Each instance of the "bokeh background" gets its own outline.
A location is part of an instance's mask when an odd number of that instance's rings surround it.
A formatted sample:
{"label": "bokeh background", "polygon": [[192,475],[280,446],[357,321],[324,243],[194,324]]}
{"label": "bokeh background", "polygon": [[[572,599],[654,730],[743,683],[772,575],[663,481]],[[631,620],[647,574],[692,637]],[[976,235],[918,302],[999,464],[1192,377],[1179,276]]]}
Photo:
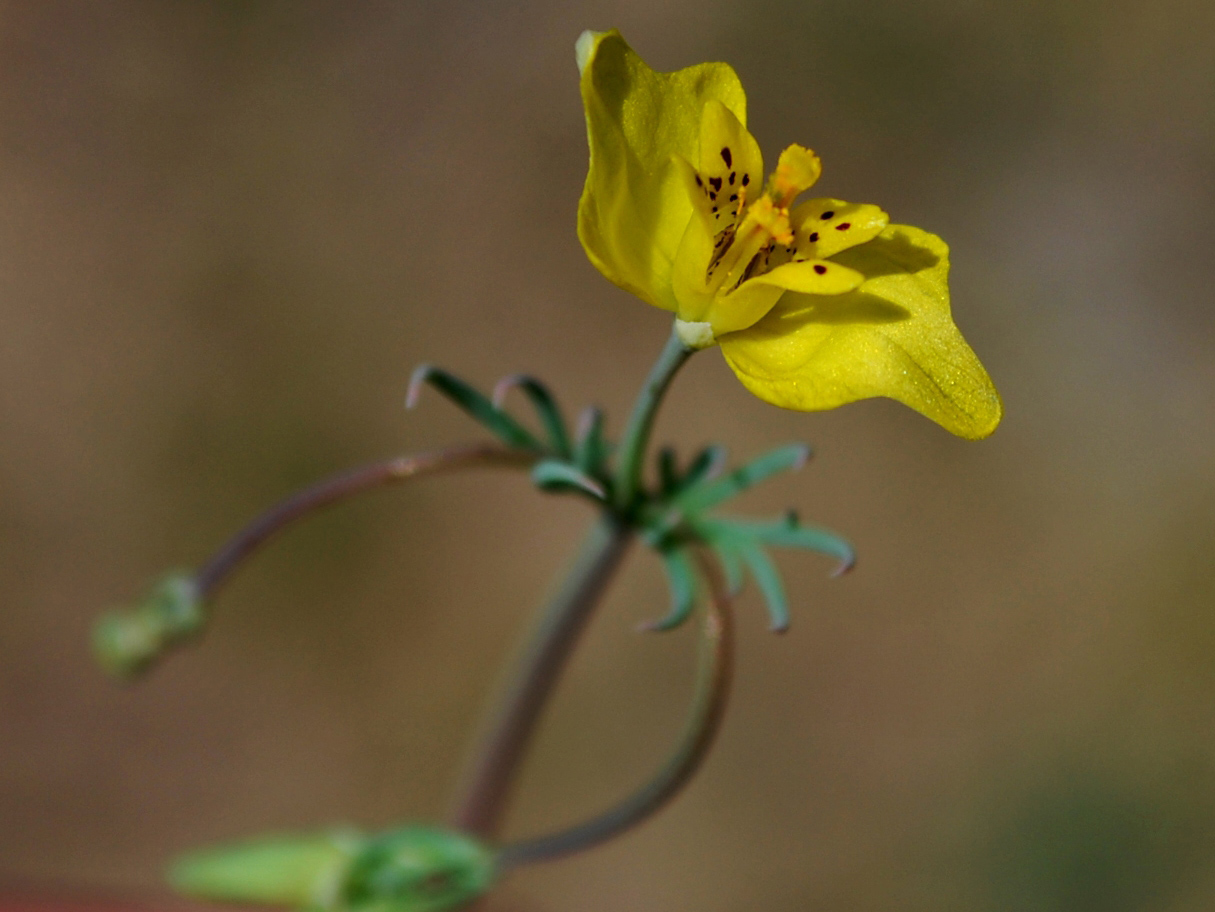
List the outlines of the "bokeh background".
{"label": "bokeh background", "polygon": [[[618,27],[656,69],[728,59],[749,89],[751,126],[769,156],[791,141],[812,145],[825,159],[824,193],[875,203],[951,242],[955,318],[1003,391],[1008,417],[991,440],[967,444],[896,404],[876,400],[826,414],[784,413],[749,397],[713,351],[695,358],[676,386],[657,433],[685,449],[721,439],[738,458],[798,438],[818,449],[808,468],[747,498],[756,513],[796,506],[859,545],[857,572],[831,581],[824,560],[793,554],[782,561],[796,614],[788,636],[769,636],[758,597],[743,598],[737,688],[720,744],[696,783],[658,819],[604,849],[514,876],[490,908],[530,910],[1206,910],[1215,906],[1215,142],[1215,6],[1205,0],[658,2],[140,2],[0,3],[0,884],[113,896],[154,896],[165,860],[187,847],[269,829],[440,818],[497,671],[590,517],[581,502],[535,494],[522,477],[501,473],[428,480],[332,511],[279,540],[226,589],[207,640],[133,688],[107,682],[87,654],[90,622],[170,567],[194,565],[253,513],[311,479],[361,461],[477,436],[472,424],[435,396],[407,415],[401,405],[410,368],[430,359],[484,385],[521,368],[549,379],[569,408],[601,403],[616,427],[667,331],[667,319],[610,285],[585,261],[573,227],[587,157],[572,45],[581,29]],[[595,811],[645,777],[672,743],[690,690],[692,635],[638,636],[632,626],[664,608],[665,586],[654,558],[638,549],[563,681],[520,786],[509,832],[527,834]]]}

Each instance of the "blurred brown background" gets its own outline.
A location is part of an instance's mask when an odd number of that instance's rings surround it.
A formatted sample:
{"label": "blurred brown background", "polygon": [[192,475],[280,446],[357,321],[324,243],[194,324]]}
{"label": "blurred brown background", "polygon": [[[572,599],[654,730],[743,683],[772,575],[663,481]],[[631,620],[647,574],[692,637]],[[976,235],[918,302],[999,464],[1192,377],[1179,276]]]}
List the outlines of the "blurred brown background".
{"label": "blurred brown background", "polygon": [[[523,368],[550,380],[567,406],[605,405],[615,428],[665,335],[668,320],[605,282],[584,259],[573,227],[587,157],[572,45],[581,29],[618,27],[656,69],[725,58],[750,92],[751,125],[769,157],[791,141],[812,145],[825,159],[824,193],[876,203],[952,244],[955,317],[1005,395],[1007,420],[989,442],[966,444],[892,402],[868,402],[823,415],[784,413],[749,397],[713,351],[698,357],[676,385],[658,434],[687,448],[720,438],[738,458],[798,438],[819,451],[809,468],[748,498],[760,514],[794,504],[859,545],[858,571],[830,581],[825,560],[785,555],[795,626],[786,638],[768,636],[758,597],[743,599],[737,690],[717,752],[690,791],[651,824],[601,851],[522,873],[502,888],[496,907],[535,910],[1205,910],[1215,907],[1215,557],[1215,6],[1204,0],[691,2],[165,2],[2,3],[0,15],[0,880],[136,893],[156,888],[165,859],[186,847],[269,829],[439,818],[497,669],[588,519],[587,508],[501,473],[430,480],[331,512],[280,540],[226,589],[208,640],[132,689],[105,681],[87,655],[90,621],[169,567],[193,565],[257,510],[322,474],[368,459],[475,436],[475,427],[435,396],[407,416],[401,406],[409,369],[431,359],[483,385]],[[631,628],[664,607],[665,587],[653,557],[638,549],[561,687],[517,797],[510,832],[535,832],[598,809],[645,776],[672,742],[689,692],[691,636],[638,637]]]}

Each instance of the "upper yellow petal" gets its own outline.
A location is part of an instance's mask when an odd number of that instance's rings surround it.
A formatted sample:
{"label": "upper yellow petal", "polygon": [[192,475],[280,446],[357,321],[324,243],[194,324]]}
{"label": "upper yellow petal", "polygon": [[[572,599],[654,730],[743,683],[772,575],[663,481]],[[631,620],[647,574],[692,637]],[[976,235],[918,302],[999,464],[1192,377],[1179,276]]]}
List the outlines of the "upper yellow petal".
{"label": "upper yellow petal", "polygon": [[844,251],[831,260],[865,275],[865,282],[853,292],[832,296],[787,292],[765,317],[750,328],[721,337],[719,341],[726,360],[750,392],[775,405],[800,410],[823,410],[868,397],[887,396],[910,406],[959,436],[976,439],[990,435],[1002,417],[1002,403],[987,373],[952,321],[947,284],[948,248],[940,238],[911,226],[891,225],[870,242]]}
{"label": "upper yellow petal", "polygon": [[590,168],[579,205],[578,234],[590,260],[607,278],[657,307],[675,311],[676,304],[671,288],[672,263],[694,209],[673,160],[673,155],[699,163],[702,113],[709,102],[719,102],[744,126],[746,118],[745,95],[733,68],[721,63],[705,63],[671,73],[659,73],[649,68],[616,31],[584,34],[577,45],[590,151]]}
{"label": "upper yellow petal", "polygon": [[878,235],[889,223],[889,216],[878,207],[870,204],[857,204],[829,198],[819,198],[805,201],[794,208],[789,218],[796,232],[798,253],[809,258],[831,257],[843,250],[868,242]]}

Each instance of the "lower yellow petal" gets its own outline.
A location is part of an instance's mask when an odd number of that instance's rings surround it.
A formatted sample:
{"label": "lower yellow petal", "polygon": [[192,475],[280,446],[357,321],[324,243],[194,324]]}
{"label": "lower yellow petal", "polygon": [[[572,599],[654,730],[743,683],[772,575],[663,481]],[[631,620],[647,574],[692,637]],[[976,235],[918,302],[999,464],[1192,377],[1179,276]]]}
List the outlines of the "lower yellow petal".
{"label": "lower yellow petal", "polygon": [[864,274],[865,282],[854,291],[834,296],[787,293],[759,322],[747,329],[724,336],[718,340],[728,363],[749,390],[771,404],[798,410],[824,410],[864,398],[886,396],[905,403],[959,436],[976,440],[992,433],[1002,417],[1002,403],[986,372],[952,321],[947,287],[948,247],[936,236],[909,226],[889,226],[869,243],[841,252],[834,261]]}
{"label": "lower yellow petal", "polygon": [[785,292],[780,286],[749,281],[731,293],[714,299],[701,318],[712,326],[715,336],[721,336],[750,327],[765,316],[773,307]]}
{"label": "lower yellow petal", "polygon": [[761,283],[800,293],[820,295],[838,295],[854,290],[864,282],[865,277],[862,273],[833,261],[815,259],[790,262],[776,267],[761,275],[749,280],[746,284]]}

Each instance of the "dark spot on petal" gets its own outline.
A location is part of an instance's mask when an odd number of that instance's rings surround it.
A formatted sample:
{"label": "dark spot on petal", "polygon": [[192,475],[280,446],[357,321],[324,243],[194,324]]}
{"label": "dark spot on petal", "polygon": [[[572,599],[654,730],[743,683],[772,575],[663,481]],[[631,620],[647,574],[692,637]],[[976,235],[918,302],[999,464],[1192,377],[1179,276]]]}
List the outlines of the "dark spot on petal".
{"label": "dark spot on petal", "polygon": [[809,235],[808,239],[811,243],[815,243],[819,240],[819,236],[818,232],[814,232]]}
{"label": "dark spot on petal", "polygon": [[848,230],[851,226],[851,224],[847,222],[843,222],[836,226],[836,230],[841,231]]}
{"label": "dark spot on petal", "polygon": [[727,146],[721,149],[721,156],[727,167],[732,167],[732,155],[731,151]]}
{"label": "dark spot on petal", "polygon": [[835,214],[834,210],[829,210],[825,212],[819,217],[823,220],[827,220],[833,218]]}
{"label": "dark spot on petal", "polygon": [[718,208],[717,206],[713,206],[711,210],[713,213],[717,213],[718,212]]}
{"label": "dark spot on petal", "polygon": [[824,275],[827,271],[827,266],[820,264],[815,264],[813,267],[814,271],[819,275]]}
{"label": "dark spot on petal", "polygon": [[749,174],[744,173],[741,180],[741,185],[745,187],[749,184]]}
{"label": "dark spot on petal", "polygon": [[734,202],[738,201],[738,195],[736,194],[730,194],[732,195],[728,198],[730,202]]}
{"label": "dark spot on petal", "polygon": [[711,191],[707,194],[711,200],[716,200],[717,196],[716,192]]}
{"label": "dark spot on petal", "polygon": [[734,185],[736,177],[736,173],[733,171],[731,171],[728,177],[728,182],[730,185]]}
{"label": "dark spot on petal", "polygon": [[721,177],[716,177],[714,178],[710,178],[708,182],[712,186],[714,190],[719,191],[721,190],[723,182]]}
{"label": "dark spot on petal", "polygon": [[702,179],[699,174],[695,174],[695,180],[697,187],[703,187],[703,183]]}

